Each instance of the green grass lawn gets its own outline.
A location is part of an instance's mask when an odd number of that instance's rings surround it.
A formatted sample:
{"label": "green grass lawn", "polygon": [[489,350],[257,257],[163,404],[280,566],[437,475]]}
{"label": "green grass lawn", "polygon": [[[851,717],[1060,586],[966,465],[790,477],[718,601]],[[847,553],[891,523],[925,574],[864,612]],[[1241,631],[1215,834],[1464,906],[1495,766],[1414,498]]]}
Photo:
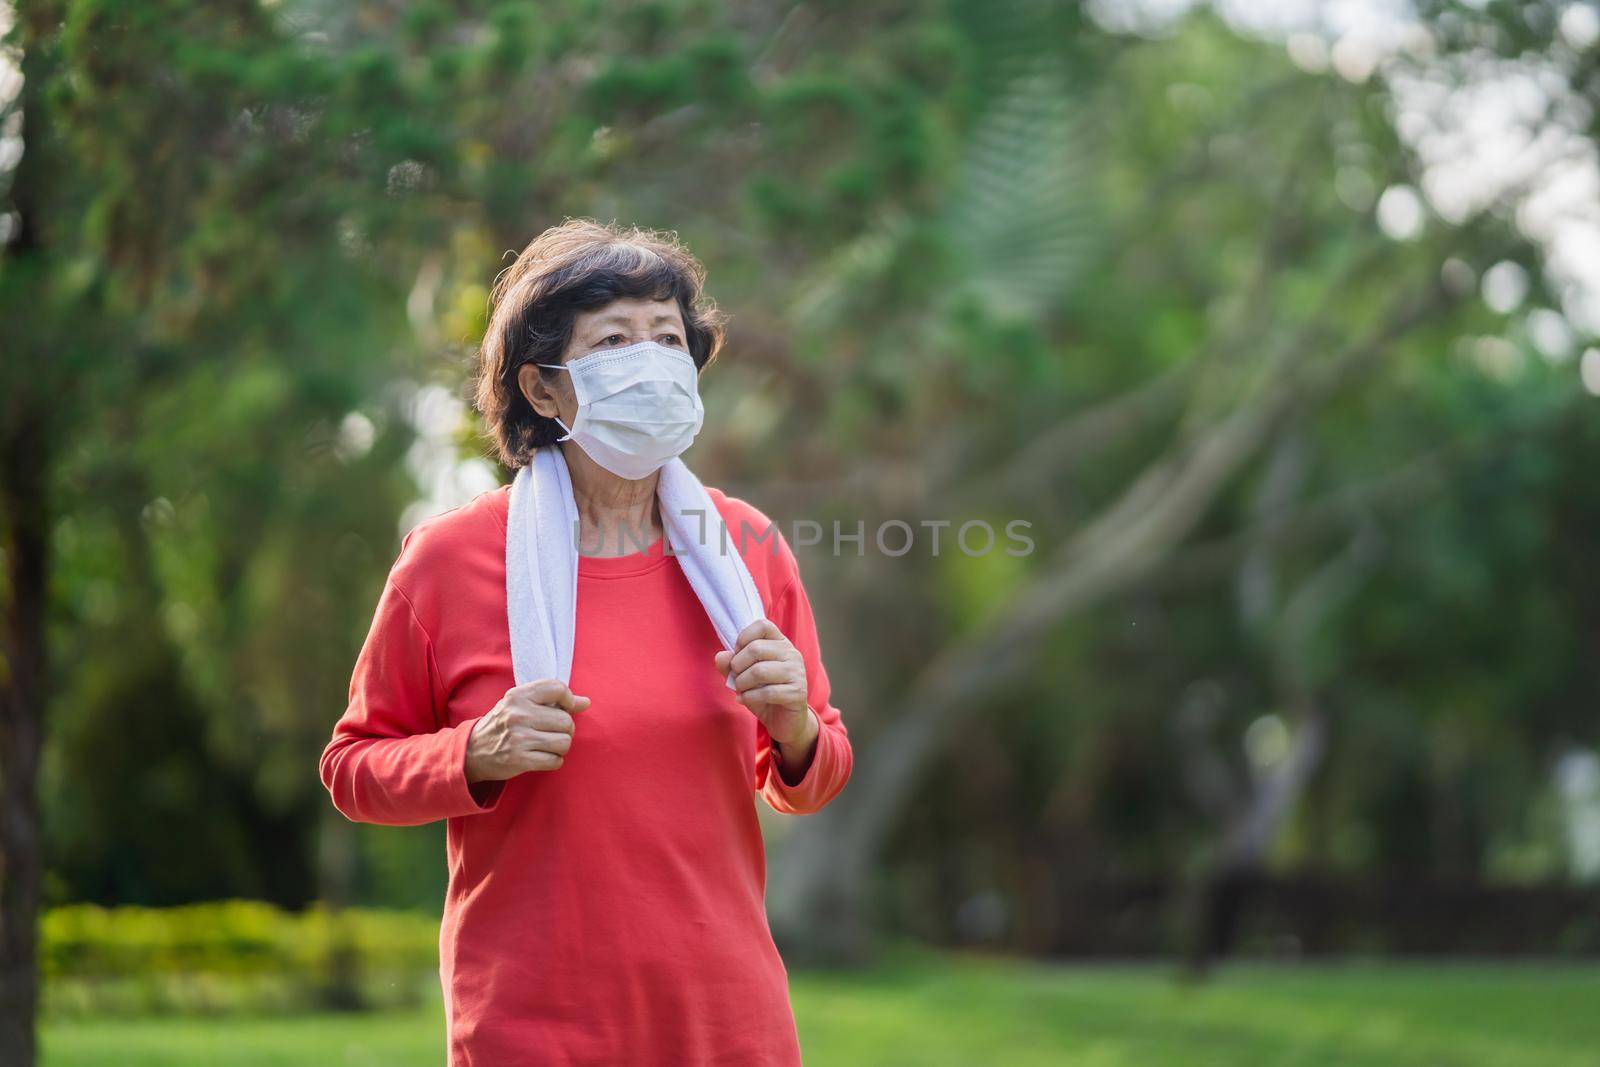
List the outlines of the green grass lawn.
{"label": "green grass lawn", "polygon": [[[1200,988],[1175,985],[1168,969],[1149,966],[1038,965],[995,959],[915,953],[877,970],[857,973],[794,972],[792,990],[807,1064],[826,1065],[1150,1067],[1157,1065],[1383,1065],[1387,1067],[1588,1067],[1600,1063],[1600,967],[1552,964],[1230,966]],[[400,1067],[443,1064],[443,1016],[437,1005],[414,1013],[273,1018],[55,1020],[44,1028],[44,1067],[228,1065],[238,1067],[329,1065]]]}

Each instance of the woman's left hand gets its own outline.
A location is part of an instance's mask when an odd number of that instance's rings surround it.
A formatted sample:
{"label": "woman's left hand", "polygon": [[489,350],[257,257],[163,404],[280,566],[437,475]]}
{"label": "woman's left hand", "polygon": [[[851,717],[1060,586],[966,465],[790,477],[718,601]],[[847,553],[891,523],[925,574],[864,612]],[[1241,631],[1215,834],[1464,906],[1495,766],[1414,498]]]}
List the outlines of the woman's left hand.
{"label": "woman's left hand", "polygon": [[771,620],[760,619],[738,634],[733,651],[717,652],[715,660],[716,670],[725,677],[732,670],[738,700],[751,710],[766,728],[773,741],[781,745],[803,745],[812,738],[812,716],[808,705],[806,669],[801,654]]}

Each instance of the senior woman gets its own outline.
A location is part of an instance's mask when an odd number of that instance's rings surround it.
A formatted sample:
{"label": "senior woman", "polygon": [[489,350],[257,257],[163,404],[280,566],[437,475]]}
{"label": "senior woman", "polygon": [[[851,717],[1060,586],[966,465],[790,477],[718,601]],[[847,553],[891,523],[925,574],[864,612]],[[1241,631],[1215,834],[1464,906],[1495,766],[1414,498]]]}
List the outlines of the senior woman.
{"label": "senior woman", "polygon": [[[697,377],[722,345],[721,318],[702,294],[704,269],[672,236],[573,219],[538,236],[498,280],[479,361],[478,404],[504,463],[539,489],[498,488],[419,524],[403,540],[353,672],[348,705],[319,764],[336,808],[351,820],[399,826],[447,820],[448,885],[439,941],[451,1067],[533,1064],[800,1064],[785,970],[764,915],[765,859],[754,794],[781,813],[814,813],[845,787],[853,761],[848,735],[830,695],[811,609],[790,547],[755,506],[700,485],[677,459],[701,425]],[[678,500],[711,501],[738,563],[678,548]],[[524,522],[576,523],[575,575],[534,539],[531,563],[521,551]],[[742,582],[751,620],[732,632]],[[560,525],[537,525],[538,536],[561,543]],[[522,566],[535,578],[525,599],[517,583]]]}

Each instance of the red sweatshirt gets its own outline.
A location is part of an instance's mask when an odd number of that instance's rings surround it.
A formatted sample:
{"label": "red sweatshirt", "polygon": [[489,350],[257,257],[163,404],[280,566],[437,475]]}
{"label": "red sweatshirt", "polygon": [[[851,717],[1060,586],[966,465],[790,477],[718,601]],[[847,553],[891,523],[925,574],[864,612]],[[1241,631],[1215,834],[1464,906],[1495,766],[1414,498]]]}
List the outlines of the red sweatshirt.
{"label": "red sweatshirt", "polygon": [[[354,669],[347,707],[319,764],[336,808],[352,820],[402,826],[446,819],[449,879],[439,940],[451,1067],[692,1064],[795,1065],[800,1056],[784,967],[770,934],[764,907],[765,859],[753,790],[784,814],[816,812],[843,788],[852,770],[852,750],[822,664],[813,616],[793,554],[781,535],[740,545],[769,617],[805,657],[810,700],[822,724],[814,755],[797,784],[785,783],[772,760],[769,735],[714,669],[719,642],[699,600],[662,542],[628,557],[579,559],[572,691],[590,699],[562,768],[470,787],[464,775],[464,752],[471,728],[514,685],[507,625],[504,564],[509,487],[500,487],[418,525],[403,541]],[[743,522],[760,534],[770,522],[750,504],[709,490],[736,540]]]}

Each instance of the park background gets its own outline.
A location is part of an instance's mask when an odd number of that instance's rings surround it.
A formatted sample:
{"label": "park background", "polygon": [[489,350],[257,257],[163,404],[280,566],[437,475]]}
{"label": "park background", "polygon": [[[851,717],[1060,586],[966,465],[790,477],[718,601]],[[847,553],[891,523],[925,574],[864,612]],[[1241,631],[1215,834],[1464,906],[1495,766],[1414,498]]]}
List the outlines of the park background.
{"label": "park background", "polygon": [[[703,381],[708,420],[688,459],[706,481],[750,500],[780,522],[864,523],[867,543],[799,549],[856,768],[846,792],[817,816],[766,821],[771,922],[791,968],[802,1043],[814,1064],[1581,1064],[1600,1046],[1600,477],[1600,5],[1583,2],[778,2],[541,3],[56,1],[9,4],[0,86],[0,596],[0,1062],[26,1064],[37,1005],[42,1064],[429,1064],[443,1059],[434,941],[444,879],[442,828],[357,827],[336,815],[315,773],[386,573],[409,526],[503,481],[464,397],[493,278],[537,232],[570,216],[674,230],[705,263],[730,341]],[[872,535],[885,521],[1029,521],[1033,553],[878,552]]]}

